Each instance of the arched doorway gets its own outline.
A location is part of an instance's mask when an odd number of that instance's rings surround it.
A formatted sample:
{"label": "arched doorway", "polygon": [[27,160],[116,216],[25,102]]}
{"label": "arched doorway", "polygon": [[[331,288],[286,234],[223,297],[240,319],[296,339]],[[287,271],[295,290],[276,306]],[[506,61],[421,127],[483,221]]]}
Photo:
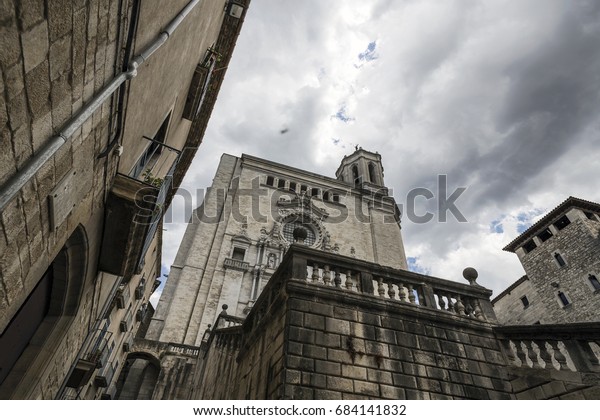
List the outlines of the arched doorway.
{"label": "arched doorway", "polygon": [[128,357],[117,381],[117,394],[115,399],[128,400],[147,400],[151,399],[156,385],[157,384],[160,371],[160,362],[154,357],[145,353],[131,353]]}

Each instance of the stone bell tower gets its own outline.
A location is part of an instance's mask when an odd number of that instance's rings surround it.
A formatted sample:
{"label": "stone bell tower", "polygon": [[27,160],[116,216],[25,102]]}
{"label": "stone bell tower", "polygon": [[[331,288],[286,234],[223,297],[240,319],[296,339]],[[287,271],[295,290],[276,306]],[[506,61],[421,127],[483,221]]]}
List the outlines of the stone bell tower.
{"label": "stone bell tower", "polygon": [[336,172],[336,179],[352,185],[356,188],[374,190],[384,190],[387,196],[387,189],[385,189],[383,174],[383,169],[381,161],[381,157],[380,153],[367,151],[357,147],[356,151],[350,155],[343,158],[339,168]]}

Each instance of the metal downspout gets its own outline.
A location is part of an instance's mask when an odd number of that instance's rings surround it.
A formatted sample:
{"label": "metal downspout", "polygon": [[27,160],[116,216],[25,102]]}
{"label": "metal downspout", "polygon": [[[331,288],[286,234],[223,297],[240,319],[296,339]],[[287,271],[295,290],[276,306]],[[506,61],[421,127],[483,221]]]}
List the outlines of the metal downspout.
{"label": "metal downspout", "polygon": [[57,135],[53,137],[43,146],[41,150],[28,161],[23,168],[9,179],[0,189],[0,210],[4,209],[25,184],[30,181],[44,164],[51,159],[54,155],[97,109],[118,89],[121,84],[137,75],[137,68],[147,60],[157,50],[163,45],[200,0],[192,0],[179,12],[159,34],[152,43],[132,60],[129,65],[127,71],[121,73],[117,76],[107,85],[66,124]]}

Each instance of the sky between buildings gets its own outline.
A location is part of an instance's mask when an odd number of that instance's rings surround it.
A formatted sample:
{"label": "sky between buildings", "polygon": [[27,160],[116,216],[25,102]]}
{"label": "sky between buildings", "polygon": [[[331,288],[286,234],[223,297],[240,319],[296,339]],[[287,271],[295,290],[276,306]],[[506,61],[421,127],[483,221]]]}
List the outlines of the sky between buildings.
{"label": "sky between buildings", "polygon": [[[400,205],[406,205],[409,190],[426,187],[438,196],[438,174],[447,175],[448,197],[457,187],[467,188],[454,203],[468,221],[461,223],[449,212],[446,223],[439,222],[436,200],[417,199],[416,215],[431,211],[436,216],[428,223],[413,223],[403,214],[402,231],[411,270],[463,282],[462,270],[469,265],[479,270],[479,283],[498,293],[524,274],[516,256],[501,249],[536,220],[571,195],[599,202],[600,150],[600,2],[568,0],[458,1],[390,1],[253,0],[248,13],[203,143],[181,187],[193,192],[210,186],[222,152],[238,156],[245,153],[332,177],[344,155],[352,154],[356,145],[381,153],[387,185]],[[176,197],[164,234],[163,265],[165,274],[173,261],[186,225],[183,200]],[[202,201],[193,193],[194,209]]]}

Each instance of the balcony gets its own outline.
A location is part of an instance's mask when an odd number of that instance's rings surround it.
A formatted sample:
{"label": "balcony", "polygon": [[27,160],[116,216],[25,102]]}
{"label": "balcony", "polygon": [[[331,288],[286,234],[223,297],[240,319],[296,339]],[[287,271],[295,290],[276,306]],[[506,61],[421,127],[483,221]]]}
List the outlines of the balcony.
{"label": "balcony", "polygon": [[69,388],[77,389],[89,382],[94,372],[98,368],[102,368],[106,366],[110,353],[110,349],[108,343],[112,333],[107,331],[109,324],[105,322],[103,326],[94,332],[81,358],[77,360],[66,384],[65,392],[72,393]]}
{"label": "balcony", "polygon": [[144,259],[154,238],[165,210],[165,201],[172,184],[172,178],[178,162],[179,151],[163,145],[159,146],[177,154],[163,178],[157,178],[152,175],[155,167],[162,168],[168,160],[164,157],[148,160],[153,164],[139,175],[144,179],[138,179],[119,173],[115,176],[107,201],[105,215],[105,225],[99,263],[100,270],[116,275],[127,277],[139,273],[145,262]]}
{"label": "balcony", "polygon": [[224,262],[224,267],[227,268],[240,271],[247,271],[249,268],[249,263],[239,260],[230,258],[226,258]]}

